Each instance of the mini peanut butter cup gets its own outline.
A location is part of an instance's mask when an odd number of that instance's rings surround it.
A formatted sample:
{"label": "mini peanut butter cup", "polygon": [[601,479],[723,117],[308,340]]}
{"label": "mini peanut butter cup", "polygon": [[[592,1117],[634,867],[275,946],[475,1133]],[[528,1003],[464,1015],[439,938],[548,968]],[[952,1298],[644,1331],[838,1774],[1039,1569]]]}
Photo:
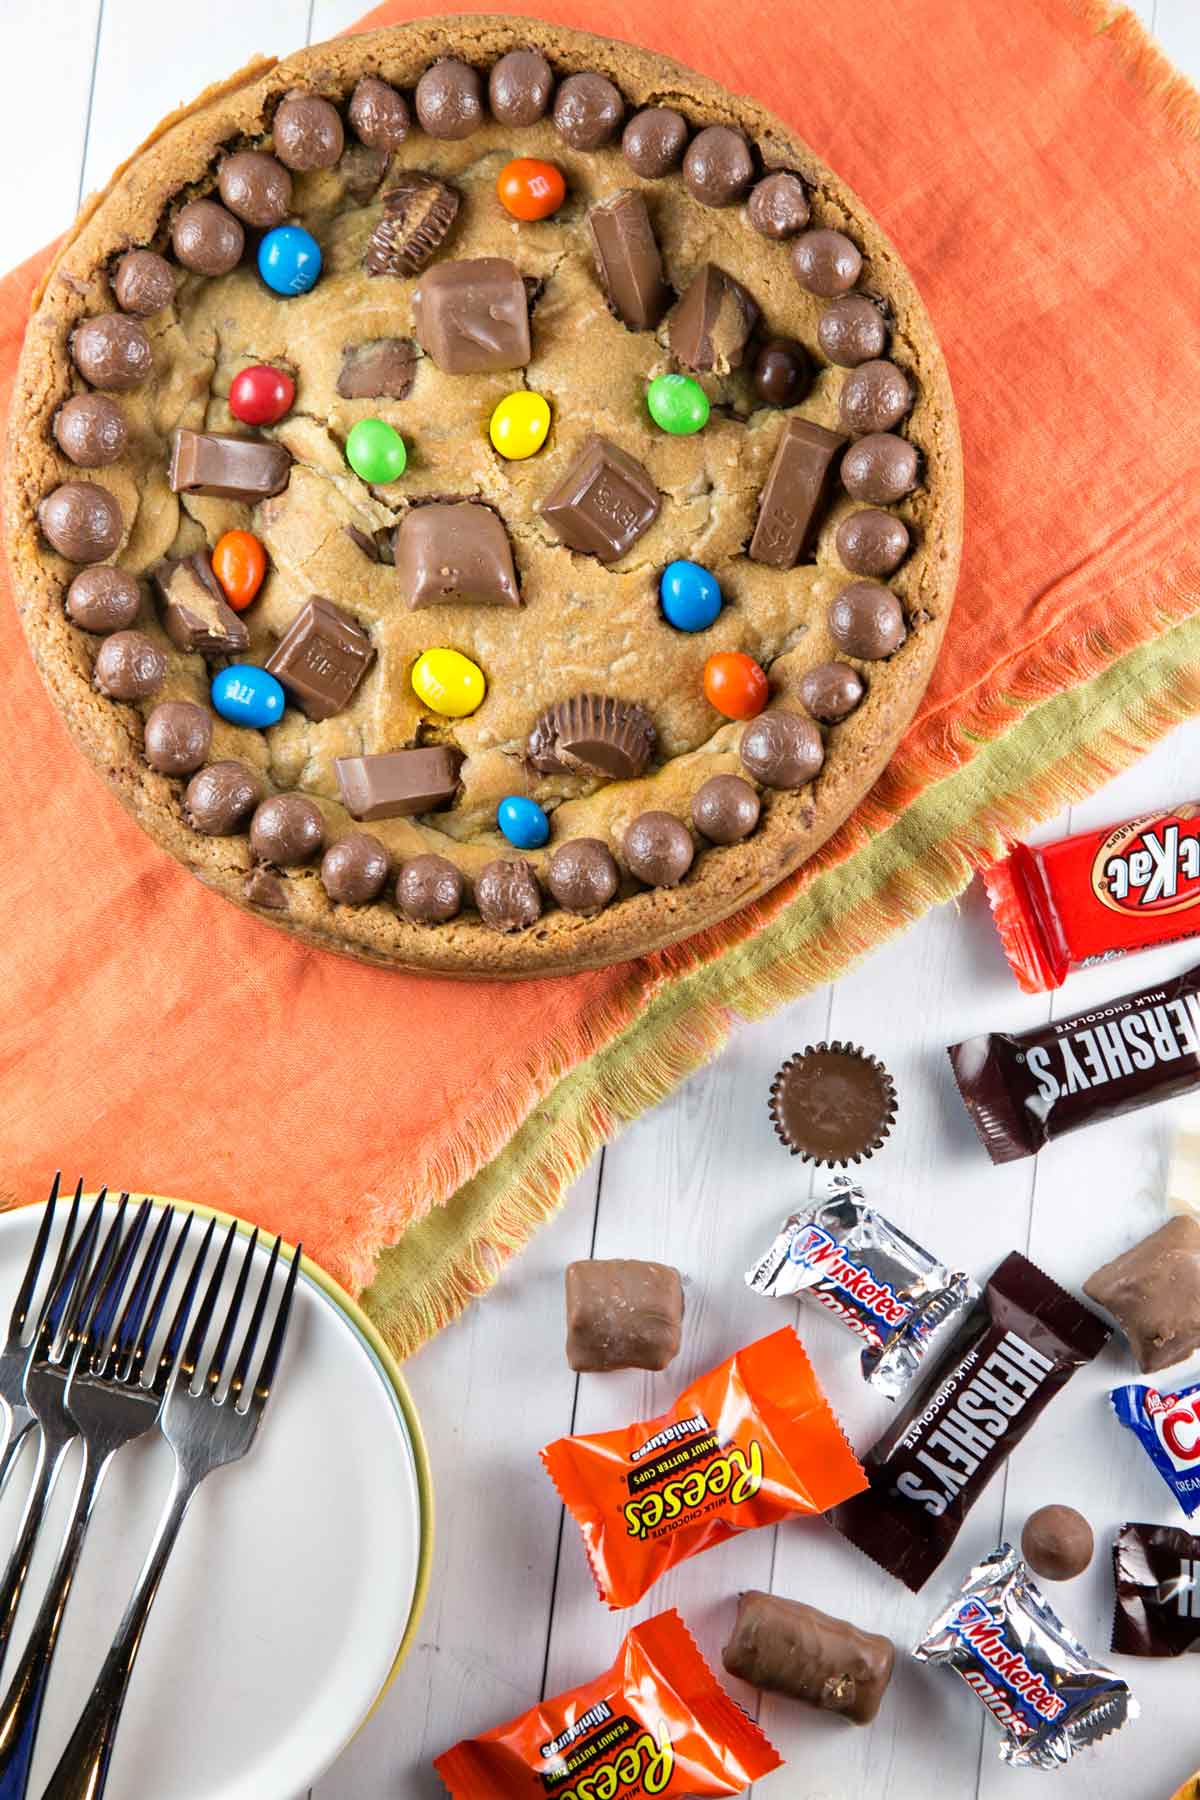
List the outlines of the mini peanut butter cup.
{"label": "mini peanut butter cup", "polygon": [[897,1103],[894,1082],[884,1066],[860,1047],[837,1041],[812,1045],[790,1057],[778,1072],[770,1090],[769,1109],[778,1137],[789,1151],[819,1165],[842,1166],[869,1158],[887,1137],[894,1122]]}

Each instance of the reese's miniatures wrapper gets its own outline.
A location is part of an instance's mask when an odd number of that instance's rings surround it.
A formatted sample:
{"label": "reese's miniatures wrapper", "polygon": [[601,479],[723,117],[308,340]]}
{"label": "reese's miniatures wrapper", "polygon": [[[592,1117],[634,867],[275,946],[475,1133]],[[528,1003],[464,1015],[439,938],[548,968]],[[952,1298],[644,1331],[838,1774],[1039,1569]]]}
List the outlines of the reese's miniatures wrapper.
{"label": "reese's miniatures wrapper", "polygon": [[1003,1731],[1000,1759],[1016,1766],[1058,1768],[1076,1753],[1137,1716],[1139,1709],[1126,1683],[1096,1661],[1056,1615],[1015,1550],[1005,1543],[972,1570],[961,1591],[935,1619],[913,1653],[916,1659],[953,1668],[996,1720]]}
{"label": "reese's miniatures wrapper", "polygon": [[870,1489],[834,1509],[830,1520],[841,1533],[911,1589],[917,1592],[948,1554],[969,1510],[1040,1413],[1076,1370],[1096,1356],[1111,1334],[1107,1326],[1020,1253],[1012,1252],[996,1270],[924,1387],[908,1397],[897,1419],[865,1456]]}
{"label": "reese's miniatures wrapper", "polygon": [[1190,1383],[1175,1391],[1163,1392],[1146,1384],[1132,1383],[1110,1391],[1110,1400],[1117,1420],[1132,1430],[1184,1513],[1191,1517],[1200,1509],[1200,1383]]}
{"label": "reese's miniatures wrapper", "polygon": [[455,1800],[547,1800],[601,1800],[604,1796],[647,1795],[697,1798],[735,1795],[781,1765],[781,1759],[762,1732],[719,1686],[676,1612],[670,1610],[634,1627],[625,1638],[614,1665],[596,1680],[536,1705],[509,1723],[459,1744],[434,1761],[441,1779]]}
{"label": "reese's miniatures wrapper", "polygon": [[839,1318],[863,1343],[861,1362],[863,1378],[890,1399],[897,1399],[929,1359],[952,1335],[979,1296],[979,1287],[970,1277],[939,1262],[866,1203],[862,1190],[847,1177],[835,1177],[829,1199],[787,1219],[766,1254],[744,1277],[755,1292],[774,1297],[806,1296]]}
{"label": "reese's miniatures wrapper", "polygon": [[1111,1648],[1114,1653],[1150,1657],[1172,1657],[1200,1650],[1200,1538],[1180,1528],[1129,1522],[1121,1527],[1113,1544],[1115,1606]]}
{"label": "reese's miniatures wrapper", "polygon": [[737,1534],[798,1514],[821,1512],[865,1488],[865,1476],[815,1378],[805,1352],[792,1329],[785,1328],[746,1347],[685,1390],[668,1414],[617,1431],[559,1439],[540,1452],[546,1469],[580,1529],[600,1595],[613,1610],[634,1604],[666,1569]]}

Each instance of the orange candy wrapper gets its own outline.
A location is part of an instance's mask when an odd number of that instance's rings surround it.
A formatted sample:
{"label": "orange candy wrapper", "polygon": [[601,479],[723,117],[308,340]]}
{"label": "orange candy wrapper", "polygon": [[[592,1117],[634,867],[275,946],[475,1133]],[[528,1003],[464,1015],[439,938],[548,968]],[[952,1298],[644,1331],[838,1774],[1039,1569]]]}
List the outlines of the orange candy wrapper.
{"label": "orange candy wrapper", "polygon": [[547,1800],[631,1800],[638,1795],[705,1797],[734,1795],[781,1765],[781,1759],[758,1727],[721,1689],[677,1613],[672,1609],[636,1626],[626,1636],[613,1666],[596,1680],[537,1705],[507,1724],[457,1745],[433,1763],[450,1794],[458,1800]]}
{"label": "orange candy wrapper", "polygon": [[815,1378],[804,1349],[792,1329],[784,1328],[750,1345],[685,1390],[669,1414],[618,1431],[560,1439],[540,1452],[546,1469],[582,1533],[599,1593],[613,1610],[634,1604],[666,1569],[741,1532],[773,1524],[795,1513],[820,1513],[866,1488],[868,1482]]}

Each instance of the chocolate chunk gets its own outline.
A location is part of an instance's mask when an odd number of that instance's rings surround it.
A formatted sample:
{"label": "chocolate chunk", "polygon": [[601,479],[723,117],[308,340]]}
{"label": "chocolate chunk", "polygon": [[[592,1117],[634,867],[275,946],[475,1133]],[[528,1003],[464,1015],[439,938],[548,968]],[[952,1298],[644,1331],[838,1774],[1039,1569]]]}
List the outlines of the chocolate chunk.
{"label": "chocolate chunk", "polygon": [[896,1114],[896,1096],[893,1081],[884,1066],[857,1046],[835,1041],[811,1046],[791,1057],[778,1072],[770,1090],[769,1109],[779,1139],[790,1152],[814,1163],[843,1166],[870,1156],[889,1134]]}
{"label": "chocolate chunk", "polygon": [[1031,1514],[1024,1527],[1021,1539],[1021,1554],[1034,1572],[1049,1580],[1073,1579],[1089,1566],[1094,1552],[1094,1535],[1088,1520],[1075,1509],[1064,1505],[1052,1504],[1041,1507]]}
{"label": "chocolate chunk", "polygon": [[169,480],[172,491],[198,494],[253,503],[283,492],[289,483],[292,459],[286,448],[277,442],[234,434],[197,432],[180,427],[173,433]]}
{"label": "chocolate chunk", "polygon": [[568,841],[556,848],[549,860],[546,876],[548,887],[559,905],[568,911],[585,916],[598,914],[615,896],[619,882],[619,873],[616,862],[606,844],[598,838],[581,838]]}
{"label": "chocolate chunk", "polygon": [[852,498],[876,505],[887,505],[900,500],[917,486],[920,472],[918,452],[905,439],[889,433],[877,433],[861,438],[849,447],[842,459],[840,472],[843,485]]}
{"label": "chocolate chunk", "polygon": [[714,264],[708,263],[701,268],[671,312],[668,324],[668,342],[673,355],[688,368],[723,375],[740,366],[746,344],[759,319],[759,307],[744,287]]}
{"label": "chocolate chunk", "polygon": [[129,390],[142,384],[153,372],[153,354],[144,325],[137,319],[121,312],[114,312],[87,319],[76,328],[71,341],[71,353],[76,366],[83,378],[93,387],[118,391]]}
{"label": "chocolate chunk", "polygon": [[344,134],[341,119],[335,107],[327,99],[301,92],[287,94],[277,109],[273,123],[274,148],[279,160],[294,171],[308,171],[333,167],[343,154]]}
{"label": "chocolate chunk", "polygon": [[675,886],[684,878],[691,866],[695,851],[691,834],[681,820],[666,811],[649,810],[635,817],[626,833],[622,847],[627,865],[637,878],[652,887]]}
{"label": "chocolate chunk", "polygon": [[324,817],[316,802],[295,792],[273,795],[261,803],[254,812],[250,827],[251,850],[259,860],[281,867],[299,866],[312,860],[321,850],[324,840]]}
{"label": "chocolate chunk", "polygon": [[338,840],[325,851],[320,870],[322,883],[329,898],[336,903],[351,905],[367,904],[377,899],[384,889],[390,872],[390,862],[386,848],[376,837],[367,833],[352,833]]}
{"label": "chocolate chunk", "polygon": [[885,586],[869,581],[858,581],[842,589],[828,608],[827,620],[830,635],[843,652],[862,660],[880,660],[891,656],[904,642],[907,634],[903,610],[896,596]]}
{"label": "chocolate chunk", "polygon": [[83,570],[73,578],[67,590],[65,605],[66,613],[76,625],[92,633],[103,634],[125,629],[132,625],[140,609],[141,595],[139,584],[132,574],[110,565],[96,565]]}
{"label": "chocolate chunk", "polygon": [[334,767],[343,804],[351,816],[362,821],[425,814],[452,804],[458,790],[462,753],[448,744],[336,759]]}
{"label": "chocolate chunk", "polygon": [[445,262],[426,272],[412,297],[415,332],[422,347],[442,371],[452,374],[483,373],[525,367],[531,358],[528,306],[525,285],[515,265],[503,258],[488,257]]}
{"label": "chocolate chunk", "polygon": [[860,675],[846,663],[828,662],[806,671],[799,684],[800,698],[814,718],[825,724],[834,724],[846,718],[861,702],[865,689]]}
{"label": "chocolate chunk", "polygon": [[341,366],[336,384],[338,396],[347,399],[387,397],[398,400],[406,399],[412,388],[417,361],[416,344],[409,338],[382,338],[344,346]]}
{"label": "chocolate chunk", "polygon": [[134,249],[125,253],[116,266],[112,282],[114,295],[121,310],[139,317],[151,317],[173,302],[176,285],[176,273],[164,257],[147,249]]}
{"label": "chocolate chunk", "polygon": [[502,932],[511,933],[526,929],[538,920],[542,909],[541,896],[533,866],[526,859],[512,860],[499,859],[486,864],[475,882],[475,903],[485,923]]}
{"label": "chocolate chunk", "polygon": [[740,841],[753,832],[759,820],[761,804],[755,789],[741,777],[728,774],[713,776],[699,788],[693,798],[691,809],[693,823],[698,831],[713,843],[727,845]]}
{"label": "chocolate chunk", "polygon": [[484,122],[483,88],[479,71],[457,58],[445,58],[435,63],[421,75],[415,90],[416,111],[422,128],[432,137],[445,140],[460,140],[474,133]]}
{"label": "chocolate chunk", "polygon": [[570,75],[559,87],[553,110],[553,123],[561,138],[571,147],[578,150],[594,150],[609,142],[620,128],[624,110],[623,98],[614,83],[595,71]]}
{"label": "chocolate chunk", "polygon": [[123,456],[128,440],[128,429],[124,415],[116,402],[101,394],[80,394],[69,399],[56,415],[53,424],[54,436],[61,450],[74,465],[85,468],[110,466]]}
{"label": "chocolate chunk", "polygon": [[601,284],[608,302],[622,323],[635,332],[655,329],[671,302],[671,292],[664,279],[659,248],[642,195],[634,189],[624,189],[590,209],[587,216]]}
{"label": "chocolate chunk", "polygon": [[805,786],[819,773],[824,761],[824,746],[820,731],[812,722],[795,714],[773,709],[762,713],[745,728],[740,745],[740,758],[747,773],[764,786],[778,789],[795,790]]}
{"label": "chocolate chunk", "polygon": [[280,225],[289,214],[292,200],[292,179],[290,173],[278,159],[264,152],[244,150],[223,159],[218,172],[218,190],[225,205],[238,218],[255,227],[267,229]]}
{"label": "chocolate chunk", "polygon": [[169,638],[179,651],[207,656],[238,656],[249,647],[249,634],[245,623],[228,605],[206,549],[178,559],[166,559],[150,572],[160,597],[162,624]]}
{"label": "chocolate chunk", "polygon": [[434,606],[471,604],[515,607],[521,604],[508,536],[501,520],[491,508],[480,503],[464,502],[455,504],[429,504],[408,509],[395,533],[395,560],[400,594],[412,611]]}
{"label": "chocolate chunk", "polygon": [[839,421],[847,431],[856,435],[886,432],[899,423],[911,409],[914,397],[912,386],[904,372],[888,360],[867,360],[852,370],[843,383],[839,399]]}
{"label": "chocolate chunk", "polygon": [[628,122],[622,135],[622,150],[626,160],[635,173],[646,179],[662,178],[676,168],[681,161],[688,138],[688,125],[679,113],[670,108],[650,107],[637,112]]}
{"label": "chocolate chunk", "polygon": [[874,577],[890,575],[903,560],[910,546],[910,532],[904,521],[893,514],[881,510],[867,509],[848,514],[839,524],[835,539],[837,552],[845,567],[853,573]]}
{"label": "chocolate chunk", "polygon": [[313,595],[297,615],[265,664],[311,719],[319,721],[335,716],[347,707],[373,659],[374,649],[369,636],[353,617],[323,597]]}
{"label": "chocolate chunk", "polygon": [[388,171],[391,159],[389,152],[362,144],[347,145],[339,161],[338,172],[346,199],[354,205],[364,206],[373,199]]}
{"label": "chocolate chunk", "polygon": [[756,397],[766,404],[781,407],[792,407],[807,393],[810,382],[810,368],[807,353],[797,340],[785,338],[772,338],[762,345],[757,352],[753,368],[753,383]]}
{"label": "chocolate chunk", "polygon": [[213,728],[213,717],[208,708],[190,701],[168,700],[156,705],[146,719],[144,727],[144,754],[149,765],[159,772],[174,776],[192,774],[203,764],[210,748]]}
{"label": "chocolate chunk", "polygon": [[163,651],[143,633],[125,629],[105,638],[100,647],[93,666],[93,677],[96,689],[113,700],[133,701],[152,697],[161,686],[166,674],[167,660]]}
{"label": "chocolate chunk", "polygon": [[794,241],[791,251],[791,262],[797,280],[804,289],[818,297],[831,298],[846,292],[856,284],[862,269],[862,255],[852,241],[841,232],[827,229],[817,229],[806,232]]}
{"label": "chocolate chunk", "polygon": [[571,550],[593,555],[606,564],[624,556],[657,518],[661,504],[659,493],[644,466],[616,444],[597,434],[588,435],[572,465],[541,503],[541,516]]}
{"label": "chocolate chunk", "polygon": [[827,490],[834,457],[846,440],[804,418],[791,416],[786,423],[761,494],[757,521],[748,552],[751,559],[776,568],[790,568],[798,561],[814,534],[821,505]]}
{"label": "chocolate chunk", "polygon": [[410,114],[407,101],[395,87],[376,76],[366,76],[359,80],[353,92],[348,109],[349,121],[361,142],[371,149],[393,152],[406,140],[410,124]]}
{"label": "chocolate chunk", "polygon": [[384,197],[384,214],[368,240],[363,263],[369,275],[410,276],[421,273],[444,242],[456,220],[461,202],[460,190],[438,177],[414,171],[406,173]]}
{"label": "chocolate chunk", "polygon": [[1115,1317],[1142,1373],[1152,1373],[1172,1365],[1191,1355],[1200,1344],[1200,1222],[1190,1215],[1177,1215],[1113,1260],[1097,1269],[1083,1284],[1083,1291]]}
{"label": "chocolate chunk", "polygon": [[462,874],[453,862],[439,855],[428,853],[406,860],[402,865],[397,880],[395,897],[397,908],[406,919],[413,923],[441,923],[456,917],[462,909],[465,887]]}
{"label": "chocolate chunk", "polygon": [[800,176],[790,171],[776,170],[757,183],[749,197],[748,214],[751,225],[761,234],[774,241],[782,241],[797,235],[809,223],[810,209],[806,189]]}
{"label": "chocolate chunk", "polygon": [[179,262],[188,270],[209,277],[223,276],[237,266],[243,254],[245,239],[243,226],[225,207],[211,200],[201,199],[189,202],[180,211],[172,224],[172,244]]}
{"label": "chocolate chunk", "polygon": [[716,125],[702,129],[689,145],[683,161],[683,180],[692,196],[709,207],[722,207],[732,204],[745,194],[753,179],[754,166],[749,144],[741,132],[731,127]]}
{"label": "chocolate chunk", "polygon": [[656,747],[656,731],[648,713],[638,704],[596,694],[581,694],[555,704],[540,715],[529,732],[525,758],[538,773],[579,770],[612,779],[632,779],[642,775]]}
{"label": "chocolate chunk", "polygon": [[517,49],[502,56],[490,72],[488,91],[490,110],[498,122],[509,126],[526,127],[537,123],[548,110],[553,89],[553,75],[548,61],[540,52],[530,49]]}
{"label": "chocolate chunk", "polygon": [[40,502],[38,509],[38,521],[44,535],[53,548],[69,561],[77,563],[100,563],[117,551],[123,534],[123,523],[119,505],[114,496],[96,482],[69,481],[56,488]]}
{"label": "chocolate chunk", "polygon": [[243,895],[249,904],[269,910],[287,910],[287,891],[278,876],[260,864],[252,869],[243,881]]}
{"label": "chocolate chunk", "polygon": [[882,356],[888,345],[889,328],[878,306],[862,294],[846,294],[827,307],[818,322],[817,335],[820,348],[830,361],[839,366],[852,367]]}
{"label": "chocolate chunk", "polygon": [[576,1372],[604,1372],[636,1368],[654,1371],[664,1371],[680,1352],[684,1306],[683,1285],[678,1269],[654,1262],[617,1259],[570,1262],[564,1272],[567,1332],[566,1353],[569,1367]]}
{"label": "chocolate chunk", "polygon": [[381,527],[372,535],[353,525],[344,528],[347,536],[373,563],[391,565],[394,561],[392,540],[394,527]]}
{"label": "chocolate chunk", "polygon": [[265,782],[257,772],[239,761],[229,759],[212,764],[200,770],[189,783],[184,796],[183,811],[185,820],[194,831],[208,836],[226,836],[238,832],[265,797]]}
{"label": "chocolate chunk", "polygon": [[862,1630],[805,1603],[758,1591],[741,1593],[733,1633],[722,1654],[726,1672],[761,1689],[781,1693],[825,1711],[836,1712],[857,1725],[869,1724],[876,1716],[893,1671],[896,1650],[889,1638]]}

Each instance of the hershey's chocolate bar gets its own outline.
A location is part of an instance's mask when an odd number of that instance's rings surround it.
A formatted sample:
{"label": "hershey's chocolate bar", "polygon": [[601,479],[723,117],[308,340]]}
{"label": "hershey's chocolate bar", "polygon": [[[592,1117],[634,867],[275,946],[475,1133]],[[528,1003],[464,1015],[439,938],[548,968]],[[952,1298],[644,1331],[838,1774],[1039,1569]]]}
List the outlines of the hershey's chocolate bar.
{"label": "hershey's chocolate bar", "polygon": [[160,600],[163,627],[174,645],[182,652],[214,656],[233,656],[243,653],[249,646],[249,633],[243,620],[230,608],[212,567],[207,549],[177,559],[167,558],[150,572]]}
{"label": "hershey's chocolate bar", "polygon": [[661,504],[659,493],[644,465],[613,442],[595,433],[586,439],[570,468],[542,502],[541,515],[570,549],[595,556],[604,563],[619,560],[646,531],[658,515]]}
{"label": "hershey's chocolate bar", "polygon": [[288,486],[292,457],[283,445],[272,441],[225,433],[203,433],[179,427],[173,434],[169,479],[171,490],[253,503],[280,493]]}
{"label": "hershey's chocolate bar", "polygon": [[791,568],[798,560],[814,533],[834,459],[847,440],[802,417],[794,416],[787,420],[761,495],[759,512],[748,553],[751,559],[775,568]]}
{"label": "hershey's chocolate bar", "polygon": [[1111,1646],[1114,1653],[1139,1656],[1172,1657],[1200,1650],[1200,1537],[1176,1527],[1130,1522],[1122,1525],[1113,1544],[1113,1564],[1116,1599]]}
{"label": "hershey's chocolate bar", "polygon": [[295,698],[311,720],[325,720],[342,711],[349,704],[375,653],[369,636],[353,618],[324,597],[314,596],[306,603],[272,653],[265,666]]}
{"label": "hershey's chocolate bar", "polygon": [[355,819],[365,821],[422,814],[451,803],[456,793],[462,754],[450,746],[433,746],[337,759],[334,767],[344,805]]}
{"label": "hershey's chocolate bar", "polygon": [[624,325],[635,332],[655,329],[673,298],[664,278],[660,253],[643,196],[636,190],[626,188],[590,209],[587,217],[601,283],[611,306]]}

